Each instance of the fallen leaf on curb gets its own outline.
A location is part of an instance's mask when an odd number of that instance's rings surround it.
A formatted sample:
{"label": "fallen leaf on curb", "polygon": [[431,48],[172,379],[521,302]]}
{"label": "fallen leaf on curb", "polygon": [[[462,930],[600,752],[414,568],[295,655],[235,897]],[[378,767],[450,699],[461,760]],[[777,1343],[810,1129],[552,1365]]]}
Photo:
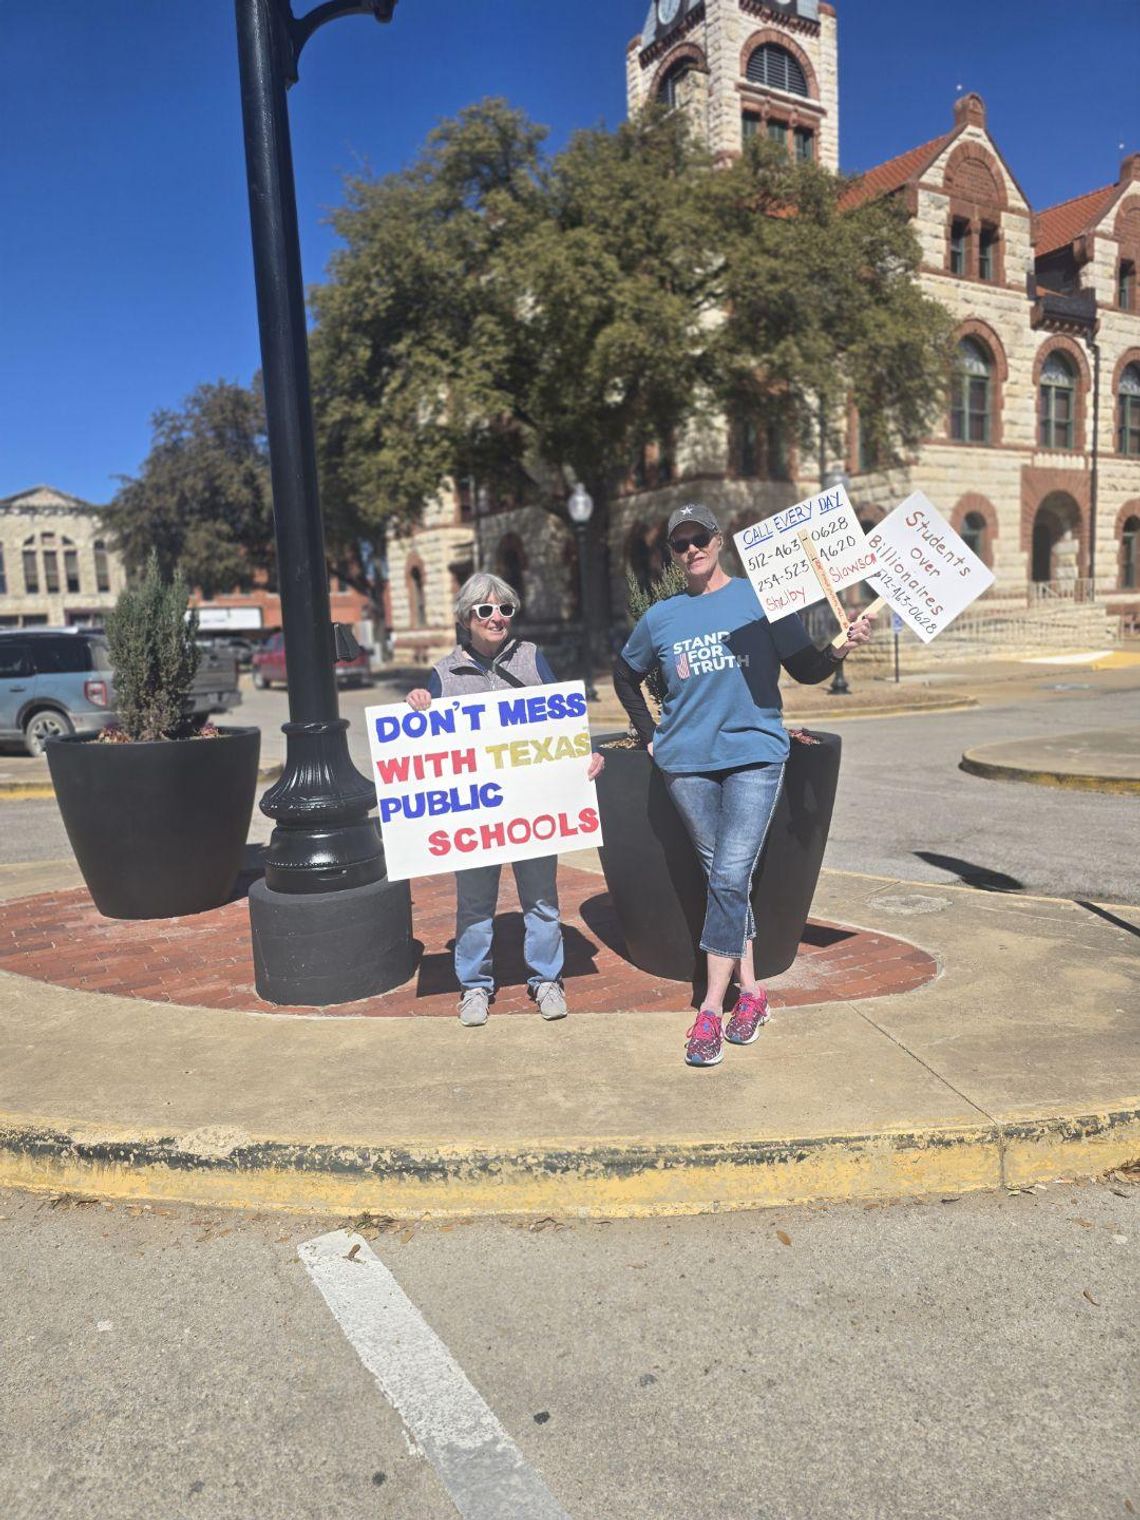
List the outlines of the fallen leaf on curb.
{"label": "fallen leaf on curb", "polygon": [[1123,1188],[1114,1187],[1109,1190],[1115,1195],[1122,1198],[1128,1198],[1132,1196],[1131,1190]]}
{"label": "fallen leaf on curb", "polygon": [[360,1243],[356,1242],[350,1249],[345,1258],[350,1261],[355,1261],[360,1249]]}
{"label": "fallen leaf on curb", "polygon": [[1099,1307],[1101,1302],[1093,1297],[1089,1290],[1085,1289],[1083,1292],[1083,1297],[1095,1306]]}
{"label": "fallen leaf on curb", "polygon": [[404,1230],[399,1234],[398,1238],[400,1242],[406,1244],[413,1240],[414,1236],[414,1230],[410,1228]]}
{"label": "fallen leaf on curb", "polygon": [[1073,1221],[1081,1227],[1081,1228],[1090,1229],[1094,1227],[1092,1222],[1082,1218],[1078,1218]]}
{"label": "fallen leaf on curb", "polygon": [[1127,1497],[1124,1501],[1124,1507],[1127,1513],[1132,1514],[1136,1513],[1135,1509],[1131,1501]]}
{"label": "fallen leaf on curb", "polygon": [[553,1228],[557,1230],[565,1228],[564,1223],[550,1216],[544,1217],[530,1222],[527,1227],[530,1232],[539,1232],[549,1228]]}
{"label": "fallen leaf on curb", "polygon": [[946,1204],[953,1204],[961,1201],[961,1195],[954,1196],[946,1196],[941,1198],[941,1203]]}
{"label": "fallen leaf on curb", "polygon": [[785,1246],[790,1246],[792,1243],[791,1237],[783,1230],[777,1230],[776,1233],[777,1239]]}

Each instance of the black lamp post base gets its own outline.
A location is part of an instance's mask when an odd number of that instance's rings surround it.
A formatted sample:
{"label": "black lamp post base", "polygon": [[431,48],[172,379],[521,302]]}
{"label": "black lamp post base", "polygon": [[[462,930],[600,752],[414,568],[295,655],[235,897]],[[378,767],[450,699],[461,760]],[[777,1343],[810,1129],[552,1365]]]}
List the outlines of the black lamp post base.
{"label": "black lamp post base", "polygon": [[320,895],[276,892],[259,879],[248,891],[256,986],[259,996],[273,1004],[318,1007],[352,1002],[389,991],[411,978],[415,964],[409,883],[383,880]]}

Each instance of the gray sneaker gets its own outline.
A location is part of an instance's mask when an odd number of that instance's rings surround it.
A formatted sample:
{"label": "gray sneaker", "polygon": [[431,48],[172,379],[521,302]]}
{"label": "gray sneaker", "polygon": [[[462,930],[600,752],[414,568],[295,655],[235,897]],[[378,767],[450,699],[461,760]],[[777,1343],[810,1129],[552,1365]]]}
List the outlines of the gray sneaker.
{"label": "gray sneaker", "polygon": [[542,1017],[547,1020],[554,1020],[566,1017],[568,1010],[564,990],[558,982],[549,981],[539,983],[534,990],[534,1000]]}
{"label": "gray sneaker", "polygon": [[487,1023],[489,1011],[489,993],[484,987],[464,989],[459,1000],[458,1015],[460,1022],[466,1027],[476,1027]]}

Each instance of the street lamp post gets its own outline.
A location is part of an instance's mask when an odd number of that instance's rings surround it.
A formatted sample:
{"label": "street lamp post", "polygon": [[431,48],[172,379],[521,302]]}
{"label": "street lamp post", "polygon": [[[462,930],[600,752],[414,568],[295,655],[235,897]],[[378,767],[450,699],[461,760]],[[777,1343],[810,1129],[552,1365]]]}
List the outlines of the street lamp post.
{"label": "street lamp post", "polygon": [[286,91],[296,80],[300,51],[319,26],[346,14],[368,14],[387,22],[397,0],[326,0],[302,18],[294,18],[288,0],[235,0],[243,125],[289,701],[284,772],[261,799],[261,809],[276,822],[265,857],[265,877],[249,891],[257,992],[268,1001],[312,1006],[350,1001],[399,985],[413,970],[408,885],[387,882],[378,831],[369,815],[376,801],[373,786],[355,768],[347,751],[347,721],[339,716],[334,669],[335,648],[318,489],[302,276]]}
{"label": "street lamp post", "polygon": [[577,482],[568,500],[567,509],[576,532],[578,565],[581,630],[581,656],[583,675],[587,699],[596,700],[598,695],[592,679],[592,653],[590,639],[587,560],[588,526],[594,510],[594,501],[582,483]]}

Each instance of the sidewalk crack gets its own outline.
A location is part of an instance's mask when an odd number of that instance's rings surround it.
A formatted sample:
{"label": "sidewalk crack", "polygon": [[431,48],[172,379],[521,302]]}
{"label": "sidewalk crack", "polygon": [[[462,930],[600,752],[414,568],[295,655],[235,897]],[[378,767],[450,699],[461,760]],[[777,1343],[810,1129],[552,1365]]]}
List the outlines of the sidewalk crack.
{"label": "sidewalk crack", "polygon": [[984,1118],[994,1131],[998,1149],[999,1171],[999,1183],[1003,1188],[1006,1184],[1006,1149],[1004,1127],[997,1118],[963,1092],[900,1039],[875,1021],[872,1017],[855,1004],[849,1002],[844,1005],[922,1067],[938,1081]]}

